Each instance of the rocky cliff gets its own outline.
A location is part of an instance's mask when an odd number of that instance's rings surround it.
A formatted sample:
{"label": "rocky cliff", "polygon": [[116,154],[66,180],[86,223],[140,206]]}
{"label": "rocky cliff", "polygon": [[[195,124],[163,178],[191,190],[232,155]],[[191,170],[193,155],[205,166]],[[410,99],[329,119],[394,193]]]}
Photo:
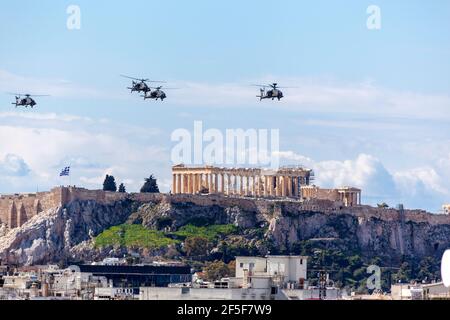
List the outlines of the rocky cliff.
{"label": "rocky cliff", "polygon": [[450,217],[437,216],[421,212],[398,212],[393,209],[382,211],[368,207],[350,208],[334,207],[330,203],[328,209],[322,209],[315,203],[305,203],[276,201],[193,196],[189,199],[175,196],[155,197],[154,201],[140,201],[125,199],[107,204],[94,201],[74,201],[62,207],[53,208],[34,217],[21,227],[5,232],[4,227],[0,235],[0,259],[5,262],[23,265],[50,263],[72,260],[89,260],[126,253],[127,248],[94,248],[91,239],[110,227],[124,223],[141,224],[147,228],[158,230],[173,231],[187,224],[203,225],[218,224],[233,224],[238,227],[239,232],[224,239],[211,252],[230,249],[227,254],[277,254],[304,253],[303,248],[312,242],[318,243],[327,248],[338,248],[349,255],[355,253],[367,258],[379,257],[389,264],[398,263],[406,256],[421,259],[425,257],[440,257],[445,249],[450,248]]}
{"label": "rocky cliff", "polygon": [[71,255],[71,249],[84,241],[88,240],[110,226],[123,223],[132,212],[132,203],[128,201],[120,201],[110,205],[99,204],[94,201],[84,201],[82,202],[74,202],[64,207],[56,207],[48,210],[34,217],[21,227],[13,229],[0,238],[0,259],[5,263],[24,265],[55,263],[67,260]]}

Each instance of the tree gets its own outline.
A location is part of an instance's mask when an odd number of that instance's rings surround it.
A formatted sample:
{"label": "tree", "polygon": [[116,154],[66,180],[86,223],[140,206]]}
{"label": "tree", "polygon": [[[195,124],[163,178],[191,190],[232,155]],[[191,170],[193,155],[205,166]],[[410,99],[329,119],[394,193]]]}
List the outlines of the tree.
{"label": "tree", "polygon": [[116,192],[117,190],[117,188],[114,176],[106,175],[103,185],[103,191],[109,191]]}
{"label": "tree", "polygon": [[142,193],[158,193],[160,192],[158,187],[156,177],[155,179],[153,175],[150,175],[150,177],[145,179],[145,182],[140,191]]}
{"label": "tree", "polygon": [[236,260],[233,260],[228,263],[229,272],[229,276],[231,277],[235,277],[236,264]]}
{"label": "tree", "polygon": [[202,256],[207,254],[208,246],[209,243],[207,238],[202,237],[189,237],[185,239],[184,245],[184,249],[188,257],[189,256]]}
{"label": "tree", "polygon": [[118,192],[121,193],[126,193],[126,189],[123,183],[121,183],[118,189]]}
{"label": "tree", "polygon": [[380,204],[377,204],[377,207],[382,209],[386,209],[389,208],[389,205],[384,202]]}
{"label": "tree", "polygon": [[222,261],[215,261],[210,263],[205,267],[204,271],[208,280],[213,281],[220,280],[221,278],[228,277],[231,275],[231,271],[229,265],[226,264]]}
{"label": "tree", "polygon": [[405,261],[405,262],[402,263],[399,270],[398,271],[394,276],[395,281],[397,282],[406,283],[410,282],[412,278],[411,267],[409,263]]}

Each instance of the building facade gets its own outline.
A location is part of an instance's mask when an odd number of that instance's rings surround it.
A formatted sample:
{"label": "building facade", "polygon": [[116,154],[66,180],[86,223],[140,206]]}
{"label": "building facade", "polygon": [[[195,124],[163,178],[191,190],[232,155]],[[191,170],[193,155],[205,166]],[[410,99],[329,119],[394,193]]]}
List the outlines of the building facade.
{"label": "building facade", "polygon": [[345,187],[334,189],[323,189],[311,184],[314,179],[314,174],[312,170],[299,167],[283,167],[277,170],[240,168],[220,168],[211,166],[197,167],[188,167],[184,165],[172,166],[172,194],[222,194],[227,196],[281,198],[331,200],[329,201],[340,202],[346,207],[357,206],[361,204],[361,190],[357,188]]}
{"label": "building facade", "polygon": [[301,186],[309,185],[313,177],[313,171],[299,167],[281,168],[278,170],[274,170],[235,168],[221,168],[209,166],[201,167],[189,167],[182,165],[177,165],[172,168],[173,181],[172,184],[172,193],[177,194],[198,194],[203,193],[245,196],[286,197],[301,198]]}
{"label": "building facade", "polygon": [[342,202],[344,206],[349,207],[361,205],[361,189],[350,187],[344,187],[333,189],[326,189],[320,188],[316,186],[301,186],[303,199],[315,199],[328,200],[338,202]]}
{"label": "building facade", "polygon": [[236,257],[236,272],[235,277],[242,280],[244,284],[251,282],[251,278],[265,277],[278,278],[281,285],[289,283],[300,285],[304,284],[307,278],[307,263],[308,257],[304,256],[272,256],[270,255],[266,257]]}

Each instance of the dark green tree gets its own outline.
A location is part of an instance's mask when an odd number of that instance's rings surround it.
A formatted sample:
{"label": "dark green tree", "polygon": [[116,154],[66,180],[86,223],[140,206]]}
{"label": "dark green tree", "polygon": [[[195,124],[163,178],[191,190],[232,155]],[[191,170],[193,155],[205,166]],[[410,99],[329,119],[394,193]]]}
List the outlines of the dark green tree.
{"label": "dark green tree", "polygon": [[140,191],[142,193],[158,193],[160,192],[157,184],[157,179],[152,175],[150,175],[150,177],[145,179],[145,182]]}
{"label": "dark green tree", "polygon": [[121,183],[118,189],[118,192],[121,193],[126,193],[126,189],[123,183]]}
{"label": "dark green tree", "polygon": [[213,281],[219,280],[224,277],[227,277],[231,275],[231,271],[229,265],[226,264],[222,261],[215,261],[210,263],[206,266],[204,270],[207,278],[208,280]]}
{"label": "dark green tree", "polygon": [[184,244],[184,249],[186,253],[187,256],[203,256],[207,254],[209,243],[208,239],[207,239],[203,237],[189,237],[185,239]]}
{"label": "dark green tree", "polygon": [[117,190],[117,188],[114,176],[106,175],[103,185],[103,190],[105,191],[109,191],[116,192]]}

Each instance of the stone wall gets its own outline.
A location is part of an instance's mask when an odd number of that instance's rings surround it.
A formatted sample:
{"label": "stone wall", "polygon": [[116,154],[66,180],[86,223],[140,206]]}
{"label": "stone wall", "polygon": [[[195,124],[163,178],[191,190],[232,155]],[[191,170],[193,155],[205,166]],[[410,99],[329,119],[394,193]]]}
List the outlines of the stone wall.
{"label": "stone wall", "polygon": [[379,219],[387,221],[397,221],[401,219],[421,223],[428,223],[432,225],[441,224],[450,224],[450,215],[443,215],[431,214],[421,210],[405,210],[401,218],[399,211],[390,208],[386,209],[363,206],[346,207],[343,203],[334,199],[334,194],[322,199],[298,200],[250,198],[245,198],[236,196],[208,195],[173,194],[128,193],[107,192],[100,190],[90,190],[72,187],[57,187],[48,192],[43,192],[32,194],[21,194],[0,196],[0,224],[5,224],[10,228],[20,227],[32,217],[51,208],[63,206],[75,201],[94,201],[100,204],[113,204],[119,201],[127,200],[143,203],[147,202],[164,203],[191,203],[201,206],[212,206],[217,205],[225,207],[238,207],[245,210],[263,212],[278,210],[283,207],[292,212],[321,212],[326,214],[345,213],[354,215],[361,219]]}
{"label": "stone wall", "polygon": [[0,198],[0,222],[5,224],[12,228],[18,227],[22,225],[32,217],[41,212],[60,205],[62,201],[62,192],[61,188],[56,188],[49,192],[42,192],[31,194],[21,194],[2,196]]}

